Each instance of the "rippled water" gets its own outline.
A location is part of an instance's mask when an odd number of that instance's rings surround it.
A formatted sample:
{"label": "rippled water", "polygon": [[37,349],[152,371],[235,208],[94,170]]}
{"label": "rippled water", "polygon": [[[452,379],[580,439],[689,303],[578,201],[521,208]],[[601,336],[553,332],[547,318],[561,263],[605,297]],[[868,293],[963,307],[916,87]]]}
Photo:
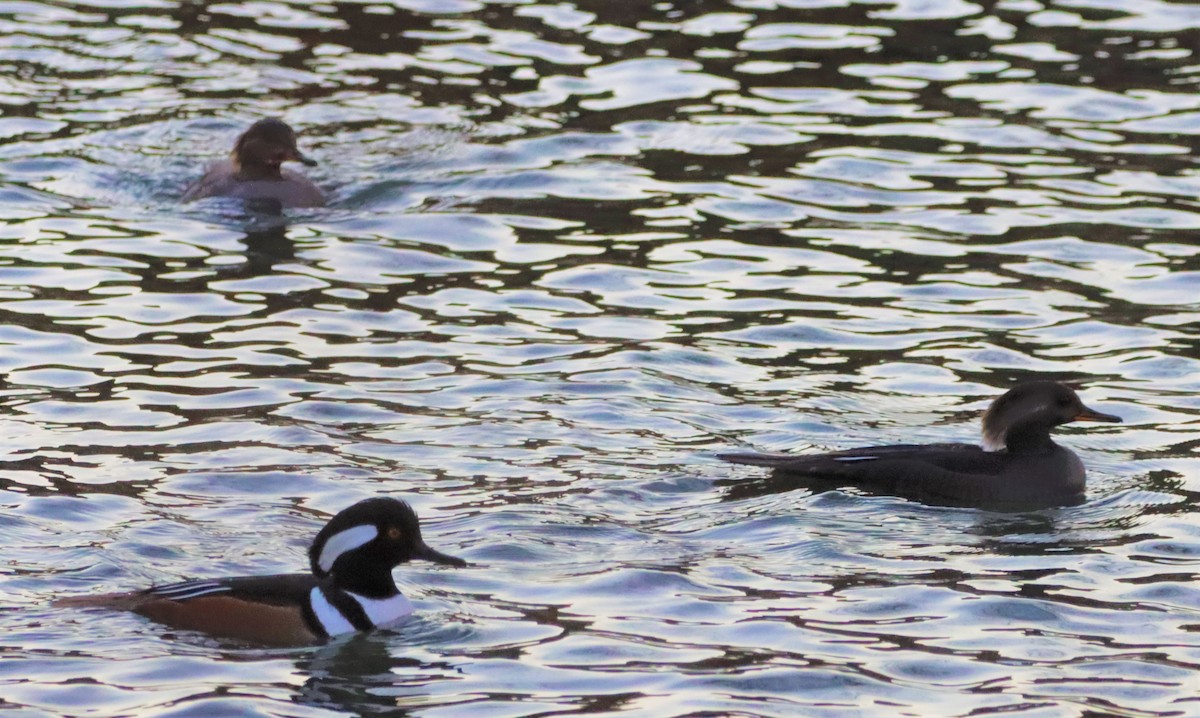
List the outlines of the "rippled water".
{"label": "rippled water", "polygon": [[[633,716],[1200,715],[1200,521],[1200,321],[1199,6],[1182,3],[768,0],[684,3],[399,1],[390,4],[250,2],[57,3],[0,1],[0,446],[0,705],[29,715],[320,716],[406,712],[425,717],[620,713]],[[48,597],[125,589],[187,577],[299,570],[308,541],[331,512],[372,494],[406,495],[420,510],[430,545],[473,561],[465,570],[414,564],[396,572],[421,614],[401,627],[311,650],[277,651],[222,644],[123,614],[48,609]],[[848,490],[778,492],[754,470],[721,464],[711,454],[732,447],[789,450],[976,437],[978,411],[1013,382],[1033,377],[1071,380],[1090,404],[1127,422],[1060,431],[1091,469],[1087,504],[1020,515],[935,507]],[[253,119],[275,114],[297,126],[331,208],[254,218],[221,201],[178,206],[180,192]]]}

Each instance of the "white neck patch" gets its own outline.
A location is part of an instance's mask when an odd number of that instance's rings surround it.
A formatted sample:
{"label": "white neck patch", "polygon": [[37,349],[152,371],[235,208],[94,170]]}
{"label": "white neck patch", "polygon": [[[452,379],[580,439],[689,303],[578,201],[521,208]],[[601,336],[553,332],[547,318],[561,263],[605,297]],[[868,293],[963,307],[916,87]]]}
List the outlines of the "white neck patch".
{"label": "white neck patch", "polygon": [[318,621],[329,636],[333,636],[353,632],[357,630],[341,613],[338,609],[331,604],[319,587],[314,587],[310,593],[310,605]]}
{"label": "white neck patch", "polygon": [[999,451],[1006,448],[1005,439],[1003,435],[998,436],[992,433],[984,432],[983,437],[982,446],[984,451],[991,452]]}
{"label": "white neck patch", "polygon": [[345,593],[351,597],[363,608],[364,612],[374,625],[379,626],[386,625],[413,613],[414,608],[410,601],[402,594],[383,599],[372,599],[347,591]]}
{"label": "white neck patch", "polygon": [[378,529],[373,525],[367,524],[353,527],[342,531],[335,534],[328,539],[323,547],[318,560],[319,567],[326,573],[330,572],[333,565],[339,557],[349,551],[360,547],[375,539],[378,535]]}

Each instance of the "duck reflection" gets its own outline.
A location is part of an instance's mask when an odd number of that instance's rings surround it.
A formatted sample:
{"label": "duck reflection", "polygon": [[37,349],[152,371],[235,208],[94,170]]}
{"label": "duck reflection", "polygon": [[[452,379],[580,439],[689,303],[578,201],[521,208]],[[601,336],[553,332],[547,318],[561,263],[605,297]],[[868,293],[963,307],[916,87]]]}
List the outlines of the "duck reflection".
{"label": "duck reflection", "polygon": [[308,676],[297,692],[294,700],[304,705],[355,715],[383,714],[401,716],[409,714],[399,705],[406,696],[420,693],[420,681],[402,678],[405,674],[427,677],[430,671],[417,659],[391,655],[390,643],[385,636],[363,634],[324,646],[297,662],[298,673]]}
{"label": "duck reflection", "polygon": [[240,266],[245,276],[251,277],[269,274],[277,264],[296,260],[295,244],[287,235],[287,227],[284,223],[263,229],[248,231],[243,240],[246,246],[246,263]]}

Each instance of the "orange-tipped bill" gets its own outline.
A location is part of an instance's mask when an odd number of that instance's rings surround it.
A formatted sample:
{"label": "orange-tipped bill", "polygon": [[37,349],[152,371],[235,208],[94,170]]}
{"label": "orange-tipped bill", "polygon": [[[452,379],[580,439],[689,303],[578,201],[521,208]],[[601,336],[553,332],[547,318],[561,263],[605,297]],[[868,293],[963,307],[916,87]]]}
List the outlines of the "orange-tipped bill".
{"label": "orange-tipped bill", "polygon": [[1122,419],[1116,415],[1102,413],[1086,407],[1084,407],[1073,419],[1073,421],[1098,422],[1117,423],[1122,423]]}

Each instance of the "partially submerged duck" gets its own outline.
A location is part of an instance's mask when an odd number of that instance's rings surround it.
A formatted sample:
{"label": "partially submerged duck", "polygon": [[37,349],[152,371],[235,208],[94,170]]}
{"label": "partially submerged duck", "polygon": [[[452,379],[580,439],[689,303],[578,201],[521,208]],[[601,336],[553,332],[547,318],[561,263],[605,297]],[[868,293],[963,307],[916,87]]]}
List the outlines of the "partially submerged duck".
{"label": "partially submerged duck", "polygon": [[309,550],[311,573],[219,578],[181,582],[131,592],[61,598],[53,604],[59,607],[100,608],[131,611],[175,628],[203,632],[220,637],[278,646],[303,645],[388,624],[412,613],[414,607],[398,589],[391,572],[398,564],[417,559],[454,566],[466,566],[466,561],[431,549],[422,539],[417,515],[405,501],[387,497],[365,499],[336,514],[315,538]]}
{"label": "partially submerged duck", "polygon": [[1121,422],[1121,418],[1087,408],[1071,388],[1053,381],[1034,381],[1018,385],[994,401],[983,417],[983,446],[961,443],[875,446],[821,454],[799,455],[746,452],[718,454],[724,461],[772,468],[780,481],[815,479],[862,486],[931,503],[1006,508],[1035,508],[1078,504],[1085,500],[1085,468],[1074,452],[1055,443],[1050,436],[1051,429],[1073,421]]}
{"label": "partially submerged duck", "polygon": [[239,137],[234,146],[230,159],[219,162],[210,167],[204,176],[186,190],[182,198],[185,202],[211,197],[229,197],[251,202],[267,202],[279,208],[318,207],[325,205],[325,198],[320,189],[302,174],[281,167],[284,162],[293,161],[314,167],[317,163],[301,153],[297,146],[295,132],[287,123],[275,118],[268,118],[256,122]]}

